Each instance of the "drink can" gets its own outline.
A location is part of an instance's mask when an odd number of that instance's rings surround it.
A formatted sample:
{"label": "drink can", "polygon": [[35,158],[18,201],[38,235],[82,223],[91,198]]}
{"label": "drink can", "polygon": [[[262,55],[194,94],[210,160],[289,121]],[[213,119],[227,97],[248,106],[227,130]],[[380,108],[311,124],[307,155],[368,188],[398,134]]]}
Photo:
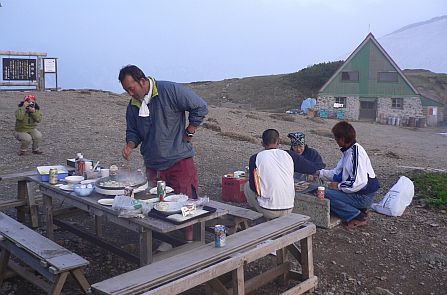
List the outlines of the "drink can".
{"label": "drink can", "polygon": [[325,197],[325,187],[321,186],[319,186],[317,190],[317,197],[320,199],[324,199]]}
{"label": "drink can", "polygon": [[58,183],[58,172],[57,168],[50,168],[49,173],[49,183],[53,185]]}
{"label": "drink can", "polygon": [[160,202],[163,201],[166,196],[166,183],[167,182],[159,180],[161,181],[157,181],[157,197],[158,197]]}
{"label": "drink can", "polygon": [[215,247],[220,248],[225,246],[226,236],[226,230],[224,225],[215,225],[214,229],[215,235]]}

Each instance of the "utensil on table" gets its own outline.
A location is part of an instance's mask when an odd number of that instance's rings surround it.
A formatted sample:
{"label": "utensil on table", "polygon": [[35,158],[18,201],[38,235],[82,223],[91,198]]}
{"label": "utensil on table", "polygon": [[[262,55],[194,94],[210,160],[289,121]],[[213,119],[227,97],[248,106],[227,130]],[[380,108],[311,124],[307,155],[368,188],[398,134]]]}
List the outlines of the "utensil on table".
{"label": "utensil on table", "polygon": [[97,167],[100,162],[101,161],[97,161],[92,170],[95,171]]}

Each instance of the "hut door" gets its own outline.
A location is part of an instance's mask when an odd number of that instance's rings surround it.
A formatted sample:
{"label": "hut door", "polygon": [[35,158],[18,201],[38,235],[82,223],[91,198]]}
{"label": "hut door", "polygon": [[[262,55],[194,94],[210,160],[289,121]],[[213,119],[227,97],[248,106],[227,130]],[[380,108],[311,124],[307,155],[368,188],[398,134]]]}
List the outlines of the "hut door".
{"label": "hut door", "polygon": [[368,120],[375,121],[376,119],[376,101],[364,101],[360,100],[359,120]]}

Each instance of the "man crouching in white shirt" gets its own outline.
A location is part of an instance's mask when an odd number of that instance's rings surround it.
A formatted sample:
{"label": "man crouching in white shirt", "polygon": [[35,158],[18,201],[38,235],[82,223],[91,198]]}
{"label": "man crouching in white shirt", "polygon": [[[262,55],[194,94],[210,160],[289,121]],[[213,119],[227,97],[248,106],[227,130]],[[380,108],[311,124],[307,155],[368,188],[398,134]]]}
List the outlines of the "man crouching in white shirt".
{"label": "man crouching in white shirt", "polygon": [[286,151],[279,149],[279,132],[274,129],[266,129],[262,135],[262,143],[264,150],[250,157],[249,164],[249,182],[245,184],[244,191],[245,195],[250,206],[259,212],[263,214],[265,218],[272,219],[289,214],[293,211],[295,193],[294,184],[294,162],[291,155]]}

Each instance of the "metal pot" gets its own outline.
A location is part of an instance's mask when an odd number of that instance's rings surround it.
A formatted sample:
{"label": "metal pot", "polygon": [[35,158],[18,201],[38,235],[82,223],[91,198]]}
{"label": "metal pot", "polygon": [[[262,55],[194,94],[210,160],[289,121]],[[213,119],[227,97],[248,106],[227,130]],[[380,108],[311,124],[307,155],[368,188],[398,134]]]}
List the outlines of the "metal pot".
{"label": "metal pot", "polygon": [[148,187],[147,179],[141,173],[137,172],[133,173],[123,172],[116,175],[112,175],[107,177],[99,178],[95,183],[95,187],[97,192],[102,194],[109,195],[120,195],[124,194],[124,187],[131,187],[138,191],[142,191]]}

